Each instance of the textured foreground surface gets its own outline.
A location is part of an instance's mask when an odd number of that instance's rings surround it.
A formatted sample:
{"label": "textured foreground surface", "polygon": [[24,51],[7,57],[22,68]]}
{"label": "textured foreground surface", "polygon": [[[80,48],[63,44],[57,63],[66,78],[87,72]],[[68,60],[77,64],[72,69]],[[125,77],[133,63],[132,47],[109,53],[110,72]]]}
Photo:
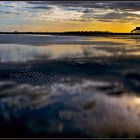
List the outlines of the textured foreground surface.
{"label": "textured foreground surface", "polygon": [[140,95],[140,55],[139,36],[131,37],[125,36],[108,38],[102,37],[89,37],[37,36],[31,36],[19,35],[15,37],[14,35],[1,35],[0,38],[0,132],[1,130],[0,137],[140,137]]}

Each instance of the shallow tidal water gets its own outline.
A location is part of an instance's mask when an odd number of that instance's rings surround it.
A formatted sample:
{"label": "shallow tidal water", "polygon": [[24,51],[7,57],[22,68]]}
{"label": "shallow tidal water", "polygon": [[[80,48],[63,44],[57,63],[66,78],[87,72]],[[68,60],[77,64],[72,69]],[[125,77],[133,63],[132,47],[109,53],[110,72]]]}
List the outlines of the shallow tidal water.
{"label": "shallow tidal water", "polygon": [[1,130],[0,137],[82,137],[101,138],[116,137],[140,137],[140,36],[122,36],[94,37],[56,36],[17,35],[10,35],[0,35],[0,132]]}

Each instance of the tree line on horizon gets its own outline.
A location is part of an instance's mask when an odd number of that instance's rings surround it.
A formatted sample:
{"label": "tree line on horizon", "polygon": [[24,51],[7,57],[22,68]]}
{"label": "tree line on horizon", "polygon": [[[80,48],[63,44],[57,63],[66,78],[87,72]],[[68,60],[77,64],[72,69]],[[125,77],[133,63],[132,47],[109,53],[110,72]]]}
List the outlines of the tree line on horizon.
{"label": "tree line on horizon", "polygon": [[74,31],[60,32],[20,32],[16,31],[12,32],[4,32],[0,31],[0,34],[45,34],[60,35],[103,35],[101,34],[106,35],[111,35],[109,34],[113,35],[117,35],[121,34],[119,35],[123,34],[125,35],[134,34],[140,34],[140,33],[131,33],[133,32],[127,33],[122,33],[116,32],[102,31]]}

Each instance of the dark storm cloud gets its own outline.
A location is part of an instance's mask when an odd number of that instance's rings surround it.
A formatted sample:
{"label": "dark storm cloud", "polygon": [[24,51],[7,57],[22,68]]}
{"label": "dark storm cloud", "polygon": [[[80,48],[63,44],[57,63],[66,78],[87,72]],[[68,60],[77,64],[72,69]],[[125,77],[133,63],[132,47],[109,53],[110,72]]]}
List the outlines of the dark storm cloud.
{"label": "dark storm cloud", "polygon": [[0,11],[0,14],[12,14],[10,15],[14,14],[19,15],[21,13],[17,12],[5,11]]}
{"label": "dark storm cloud", "polygon": [[13,6],[5,5],[7,6],[4,7],[13,8],[15,7]]}
{"label": "dark storm cloud", "polygon": [[[62,6],[70,6],[73,5],[74,7],[77,6],[75,4],[80,4],[81,5],[80,3],[83,3],[83,2],[81,2],[79,3],[79,1],[75,1],[74,3],[72,0],[70,3],[69,1],[29,1],[29,2],[27,2],[28,4],[32,4],[32,5],[44,5],[44,4],[52,4],[52,5],[62,5]],[[85,2],[84,3],[85,3]]]}
{"label": "dark storm cloud", "polygon": [[48,10],[52,8],[53,7],[51,7],[47,5],[43,5],[45,6],[41,5],[41,6],[28,6],[23,8],[36,9]]}
{"label": "dark storm cloud", "polygon": [[140,2],[136,1],[130,1],[132,2],[128,1],[130,2],[112,2],[108,4],[109,9],[110,8],[117,9],[130,10],[140,10]]}
{"label": "dark storm cloud", "polygon": [[136,1],[132,1],[120,2],[122,1],[115,2],[117,1],[113,2],[107,2],[97,1],[99,2],[95,1],[97,2],[93,1],[31,1],[26,3],[36,5],[42,5],[46,4],[55,5],[69,7],[77,7],[92,8],[99,8],[112,9],[119,10],[117,9],[130,10],[139,10],[140,8],[140,2]]}
{"label": "dark storm cloud", "polygon": [[92,9],[87,9],[82,12],[86,14],[87,13],[93,12],[92,11]]}
{"label": "dark storm cloud", "polygon": [[[114,19],[119,20],[127,20],[128,22],[128,18],[130,20],[137,18],[139,18],[139,15],[130,13],[130,12],[135,11],[139,11],[140,9],[140,2],[136,1],[131,2],[129,1],[124,2],[118,1],[111,2],[95,1],[29,1],[31,2],[26,2],[32,6],[29,8],[38,9],[48,9],[52,6],[55,6],[60,7],[64,10],[68,11],[69,10],[82,12],[83,14],[81,17],[81,21],[88,20],[95,20],[93,19],[102,20],[108,22],[112,22],[110,21]],[[106,11],[108,10],[111,10],[107,12]],[[101,11],[102,9],[103,11]],[[105,12],[103,12],[104,10]],[[99,13],[101,14],[98,14]]]}
{"label": "dark storm cloud", "polygon": [[14,12],[6,11],[0,11],[0,13],[5,14],[12,14]]}
{"label": "dark storm cloud", "polygon": [[109,13],[104,15],[99,18],[103,19],[107,19],[110,20],[115,19],[119,19],[123,21],[128,21],[140,18],[140,15],[135,14],[126,12],[122,13],[116,13],[118,12],[115,13],[111,12],[113,13]]}
{"label": "dark storm cloud", "polygon": [[[51,19],[57,20],[55,19],[66,20],[85,21],[91,21],[98,20],[103,21],[110,22],[115,19],[118,20],[124,20],[128,21],[128,19],[130,20],[140,18],[139,13],[140,2],[135,1],[133,2],[125,1],[127,2],[114,1],[116,2],[90,1],[26,1],[28,2],[23,2],[20,6],[20,3],[1,3],[3,6],[1,10],[3,14],[11,14],[18,14],[14,12],[19,12],[22,16],[27,17],[28,14],[34,16],[34,20],[35,19],[53,20]],[[39,19],[39,15],[41,18]]]}
{"label": "dark storm cloud", "polygon": [[41,6],[43,10],[44,8],[44,6],[49,5],[53,5],[60,6],[68,8],[69,7],[76,7],[74,8],[78,7],[77,8],[81,7],[87,9],[84,11],[85,13],[90,12],[90,9],[88,8],[95,8],[110,9],[132,9],[136,10],[134,9],[139,9],[140,5],[140,2],[132,2],[134,3],[130,2],[101,2],[97,1],[99,2],[95,1],[97,2],[93,1],[30,1],[26,3],[33,5],[38,5],[41,9]]}
{"label": "dark storm cloud", "polygon": [[107,19],[125,19],[129,16],[137,16],[135,14],[127,13],[118,13],[113,12],[109,13],[102,15],[96,17],[96,18]]}
{"label": "dark storm cloud", "polygon": [[113,12],[111,13],[106,14],[102,16],[100,16],[104,19],[117,19],[124,18],[129,15],[124,13],[123,14],[119,13],[115,13]]}
{"label": "dark storm cloud", "polygon": [[111,22],[113,20],[120,20],[125,21],[123,20],[127,21],[134,20],[132,19],[138,18],[140,17],[139,15],[127,12],[119,12],[121,13],[113,11],[108,13],[96,14],[94,14],[94,11],[91,11],[87,10],[86,12],[85,10],[83,17],[82,15],[82,19],[88,19],[90,20],[95,19],[99,21],[106,22]]}
{"label": "dark storm cloud", "polygon": [[28,4],[37,5],[43,5],[47,4],[50,5],[54,5],[68,7],[76,7],[91,8],[96,8],[94,7],[99,8],[103,8],[107,6],[109,4],[107,3],[101,2],[97,2],[93,1],[95,2],[89,1],[30,1],[32,2],[27,2]]}

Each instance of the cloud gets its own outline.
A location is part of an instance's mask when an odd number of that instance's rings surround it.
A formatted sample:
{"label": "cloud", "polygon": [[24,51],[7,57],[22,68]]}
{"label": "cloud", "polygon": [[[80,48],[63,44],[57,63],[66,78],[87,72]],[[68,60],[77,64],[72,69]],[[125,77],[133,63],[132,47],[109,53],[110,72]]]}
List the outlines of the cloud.
{"label": "cloud", "polygon": [[0,13],[5,14],[11,14],[13,12],[7,11],[0,11]]}
{"label": "cloud", "polygon": [[28,6],[23,8],[32,9],[43,9],[41,10],[45,9],[43,10],[48,10],[52,8],[52,6],[46,5],[45,6],[41,5],[42,6]]}
{"label": "cloud", "polygon": [[112,20],[118,22],[122,23],[123,22],[131,22],[136,23],[140,18],[139,16],[140,14],[139,8],[140,2],[121,2],[117,1],[113,2],[106,2],[98,1],[100,2],[90,1],[39,1],[25,1],[27,2],[21,1],[23,2],[1,2],[1,11],[6,11],[4,12],[0,12],[2,13],[0,16],[2,23],[15,23],[17,19],[17,24],[20,23],[20,25],[23,23],[18,21],[24,21],[23,24],[27,23],[30,24],[44,23],[49,21],[52,22],[56,21],[65,22],[69,21],[70,22],[74,22],[81,21],[79,22],[89,21],[90,23],[95,21],[102,22],[112,22]]}
{"label": "cloud", "polygon": [[[25,117],[25,114],[22,114],[19,110],[23,108],[31,108],[31,110],[37,109],[39,115],[28,114],[26,119],[22,119],[24,120],[24,124],[30,132],[35,133],[43,133],[41,132],[49,133],[53,132],[55,134],[65,134],[65,128],[69,127],[74,129],[77,134],[78,134],[77,130],[82,132],[91,137],[111,137],[113,136],[118,137],[122,137],[126,136],[131,138],[139,136],[140,132],[140,120],[139,116],[140,110],[140,97],[136,96],[135,94],[125,93],[119,96],[111,96],[106,94],[105,90],[99,90],[99,88],[106,87],[110,88],[111,85],[113,91],[114,90],[113,86],[120,88],[120,83],[114,82],[112,83],[104,81],[93,81],[84,79],[73,83],[70,78],[69,78],[67,83],[54,83],[54,85],[48,86],[34,86],[27,84],[18,84],[11,82],[1,82],[0,85],[1,92],[0,93],[0,101],[3,105],[0,106],[2,110],[1,109],[0,115],[6,120],[10,120],[12,115],[12,122],[14,117]],[[10,110],[6,110],[7,115],[5,115],[5,107],[7,107],[5,104],[8,104],[11,108]],[[46,111],[42,113],[41,110],[44,106]],[[70,135],[72,134],[71,129],[67,129]],[[14,111],[12,113],[12,108],[14,108]],[[54,109],[50,111],[49,109],[52,109]]]}
{"label": "cloud", "polygon": [[114,9],[118,10],[116,9],[131,10],[139,10],[140,4],[140,2],[136,1],[131,2],[129,1],[122,2],[120,1],[109,2],[97,1],[99,2],[95,1],[40,1],[36,2],[34,1],[30,1],[32,2],[27,2],[28,4],[37,5],[44,5],[46,4],[62,6],[67,7],[77,7],[92,8],[97,8],[110,9]]}
{"label": "cloud", "polygon": [[[140,131],[139,114],[139,102],[140,98],[135,96],[130,96],[124,95],[120,97],[112,97],[107,95],[99,94],[94,93],[93,98],[89,98],[91,99],[85,103],[84,104],[84,99],[82,100],[81,98],[81,102],[78,102],[78,104],[81,104],[83,108],[82,110],[74,101],[70,104],[74,104],[78,108],[79,107],[79,111],[69,110],[64,110],[59,112],[60,116],[60,118],[65,120],[68,121],[72,120],[71,124],[72,124],[77,128],[84,131],[88,136],[93,137],[107,137],[105,138],[114,137],[135,137],[139,136]],[[84,107],[83,106],[87,106],[86,108]]]}
{"label": "cloud", "polygon": [[68,10],[64,10],[63,8],[55,6],[51,6],[49,9],[44,12],[45,11],[41,11],[37,13],[36,12],[36,17],[34,17],[40,20],[51,21],[61,20],[59,21],[68,20],[74,20],[74,19],[78,20],[82,17],[80,16],[84,14],[83,13],[79,11]]}
{"label": "cloud", "polygon": [[[77,82],[72,84],[73,79],[71,78],[63,78],[61,77],[60,81],[62,81],[61,83],[57,83],[57,82],[52,84],[46,83],[43,85],[36,85],[34,86],[30,84],[19,84],[15,82],[11,81],[1,81],[0,84],[0,101],[7,103],[11,106],[16,107],[14,108],[20,107],[20,108],[24,107],[28,107],[32,106],[34,108],[39,108],[49,103],[54,103],[52,99],[49,97],[61,96],[65,96],[66,93],[69,96],[73,95],[80,96],[85,93],[87,94],[87,98],[89,95],[90,97],[92,92],[98,93],[100,92],[104,92],[101,90],[102,91],[98,90],[103,87],[109,88],[112,92],[117,90],[123,90],[122,85],[116,82],[112,83],[105,81],[94,81],[83,79],[82,78],[81,82]],[[33,80],[30,74],[30,80],[34,81],[35,79],[39,78],[37,74],[35,72]],[[26,78],[26,72],[25,75],[19,74],[21,81]],[[46,76],[44,75],[40,75],[40,79],[39,80],[43,79]],[[58,100],[61,98],[58,98],[57,102],[64,102],[65,104],[65,100]],[[23,97],[23,100],[26,99],[25,102],[21,102],[22,100]],[[19,76],[17,75],[15,75],[15,78]],[[65,83],[65,81],[70,81],[67,83]],[[29,80],[28,76],[26,79]]]}
{"label": "cloud", "polygon": [[135,14],[124,12],[119,12],[121,13],[117,12],[110,12],[110,13],[99,15],[96,16],[96,19],[105,20],[111,20],[109,21],[114,20],[120,20],[128,22],[129,21],[132,19],[136,19],[134,18],[139,17]]}
{"label": "cloud", "polygon": [[[67,12],[65,11],[69,11],[72,13],[77,12],[81,13],[81,19],[77,14],[77,18],[75,17],[70,17],[71,13],[68,17],[66,14],[67,18],[64,19],[67,20],[69,16],[71,20],[77,20],[81,21],[88,20],[93,20],[105,21],[110,22],[110,19],[120,20],[125,20],[125,18],[127,22],[127,18],[128,16],[135,17],[130,19],[140,18],[137,16],[136,18],[137,12],[134,11],[139,11],[140,3],[140,2],[135,1],[133,2],[105,2],[85,1],[87,2],[83,1],[46,1],[48,2],[42,1],[37,2],[31,1],[33,2],[27,2],[28,4],[35,5],[39,5],[40,10],[41,8],[44,9],[44,6],[47,5],[51,5],[58,8],[62,10],[63,13]],[[51,16],[54,17],[55,15],[56,13],[54,13],[54,16],[51,13],[50,17]],[[64,16],[63,16],[58,12],[60,14],[60,17],[62,16],[62,21]],[[57,15],[58,18],[59,16],[59,15]],[[131,12],[132,10],[133,14]],[[42,7],[40,6],[43,5]],[[55,11],[57,12],[57,10]],[[46,16],[47,18],[47,15]]]}

